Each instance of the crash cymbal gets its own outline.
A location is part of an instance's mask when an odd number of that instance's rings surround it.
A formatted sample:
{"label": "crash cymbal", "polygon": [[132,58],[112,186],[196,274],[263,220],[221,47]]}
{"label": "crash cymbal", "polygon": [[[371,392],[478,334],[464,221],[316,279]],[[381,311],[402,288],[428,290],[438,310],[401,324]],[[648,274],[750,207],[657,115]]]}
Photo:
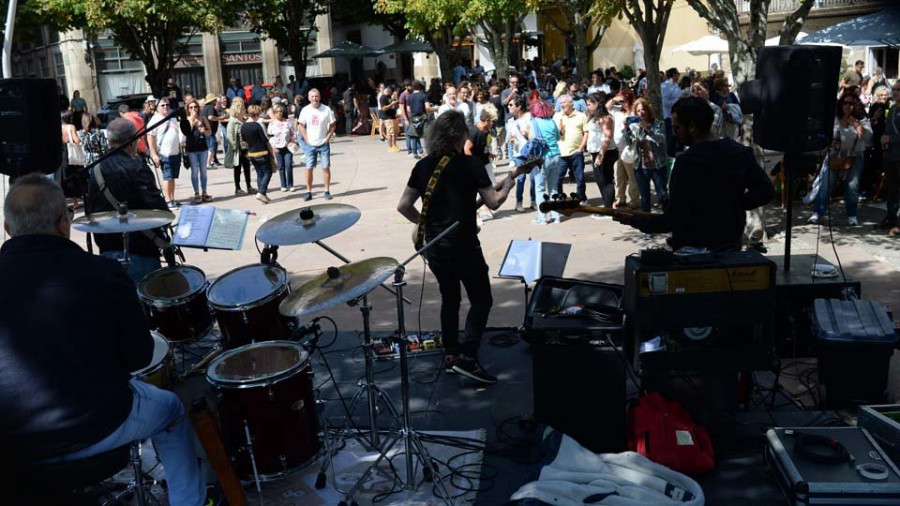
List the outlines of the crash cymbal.
{"label": "crash cymbal", "polygon": [[360,210],[356,207],[344,204],[320,204],[287,212],[270,219],[259,228],[256,234],[257,240],[264,244],[281,246],[311,243],[337,234],[347,229],[357,222],[361,215]]}
{"label": "crash cymbal", "polygon": [[314,313],[342,303],[351,301],[365,295],[391,276],[399,265],[396,259],[384,257],[378,257],[337,267],[329,267],[326,272],[305,283],[291,293],[280,303],[279,310],[285,316],[298,317]]}
{"label": "crash cymbal", "polygon": [[124,215],[120,215],[118,211],[114,211],[95,213],[75,219],[72,223],[72,227],[82,232],[98,234],[125,233],[154,229],[171,223],[175,218],[172,212],[164,210],[149,210],[138,209],[127,211]]}

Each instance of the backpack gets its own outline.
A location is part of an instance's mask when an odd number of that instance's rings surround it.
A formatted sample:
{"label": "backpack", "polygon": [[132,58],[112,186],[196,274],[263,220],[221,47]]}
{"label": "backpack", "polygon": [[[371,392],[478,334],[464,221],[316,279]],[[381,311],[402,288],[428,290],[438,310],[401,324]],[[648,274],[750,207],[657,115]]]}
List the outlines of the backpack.
{"label": "backpack", "polygon": [[529,159],[537,157],[542,157],[549,151],[549,147],[545,140],[544,140],[540,130],[535,120],[533,118],[532,121],[531,126],[535,136],[522,147],[520,156],[525,159]]}
{"label": "backpack", "polygon": [[661,465],[695,478],[705,475],[715,467],[715,455],[708,433],[701,427],[695,424],[685,409],[678,403],[667,400],[657,393],[647,393],[629,408],[628,425],[628,448]]}

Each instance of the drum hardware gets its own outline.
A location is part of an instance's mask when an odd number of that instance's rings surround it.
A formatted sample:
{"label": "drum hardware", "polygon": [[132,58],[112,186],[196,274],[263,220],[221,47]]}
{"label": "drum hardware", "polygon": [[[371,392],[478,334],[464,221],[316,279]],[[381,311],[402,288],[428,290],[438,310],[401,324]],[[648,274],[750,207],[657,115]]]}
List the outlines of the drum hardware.
{"label": "drum hardware", "polygon": [[[253,439],[250,434],[249,424],[248,424],[247,420],[243,420],[243,425],[247,451],[249,455],[251,463],[255,485],[257,492],[260,506],[264,504],[261,488],[261,484],[260,480],[255,456],[253,448]],[[284,466],[284,460],[282,457],[282,462]]]}
{"label": "drum hardware", "polygon": [[121,233],[123,237],[123,258],[118,261],[127,269],[130,265],[129,244],[129,233],[150,230],[170,224],[176,218],[172,212],[165,210],[128,210],[127,203],[119,203],[117,211],[87,214],[72,221],[72,227],[88,234],[112,234]]}
{"label": "drum hardware", "polygon": [[190,369],[183,374],[181,378],[185,378],[199,372],[205,372],[206,366],[214,359],[225,351],[223,347],[217,344],[217,345]]}
{"label": "drum hardware", "polygon": [[403,288],[407,284],[404,278],[405,266],[453,230],[459,225],[457,221],[393,269],[394,279],[392,286],[396,292],[396,300],[398,327],[398,334],[401,340],[400,350],[401,398],[403,409],[402,423],[399,432],[380,451],[379,456],[345,495],[346,502],[352,502],[352,497],[367,479],[369,475],[381,462],[398,442],[403,441],[406,470],[406,480],[403,487],[409,490],[414,490],[418,487],[415,479],[414,454],[423,466],[423,474],[426,478],[430,475],[441,494],[441,498],[445,504],[452,506],[451,496],[445,482],[428,451],[422,443],[418,432],[413,429],[411,421],[407,341],[405,324]]}

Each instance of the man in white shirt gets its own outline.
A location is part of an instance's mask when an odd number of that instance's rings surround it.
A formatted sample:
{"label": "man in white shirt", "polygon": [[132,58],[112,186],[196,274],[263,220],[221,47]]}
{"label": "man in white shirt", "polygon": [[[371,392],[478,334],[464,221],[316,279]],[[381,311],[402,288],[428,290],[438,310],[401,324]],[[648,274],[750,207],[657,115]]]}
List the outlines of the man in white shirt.
{"label": "man in white shirt", "polygon": [[457,88],[451,86],[446,89],[442,105],[439,108],[436,114],[436,117],[439,116],[445,112],[452,110],[456,110],[458,104],[457,101]]}
{"label": "man in white shirt", "polygon": [[[174,116],[166,119],[170,113],[170,107],[169,98],[164,97],[159,100],[155,113],[151,118],[147,126],[148,129],[153,129],[148,132],[147,139],[151,158],[155,166],[160,167],[162,172],[162,191],[168,206],[170,209],[178,207],[178,203],[174,197],[175,181],[179,176],[181,164],[181,157],[180,128],[177,120]],[[154,128],[159,123],[158,127]]]}
{"label": "man in white shirt", "polygon": [[475,124],[475,106],[474,102],[470,100],[470,89],[464,85],[459,88],[459,100],[455,109],[463,114],[467,125],[471,129]]}
{"label": "man in white shirt", "polygon": [[302,109],[298,118],[299,129],[305,143],[306,184],[307,190],[304,200],[308,201],[312,199],[313,170],[319,165],[323,171],[324,192],[323,197],[327,200],[331,200],[330,187],[331,174],[330,169],[330,143],[335,131],[336,121],[333,111],[327,106],[320,103],[321,97],[319,91],[313,87],[308,93],[309,104]]}

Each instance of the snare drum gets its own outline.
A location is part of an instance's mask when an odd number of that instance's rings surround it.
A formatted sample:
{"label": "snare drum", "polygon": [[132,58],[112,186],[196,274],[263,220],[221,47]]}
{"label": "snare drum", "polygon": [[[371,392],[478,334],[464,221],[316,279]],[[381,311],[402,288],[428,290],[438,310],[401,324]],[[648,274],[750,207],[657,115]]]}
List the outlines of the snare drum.
{"label": "snare drum", "polygon": [[158,329],[169,341],[176,342],[196,339],[208,333],[213,323],[206,295],[207,279],[203,271],[193,266],[181,265],[157,270],[145,276],[139,284],[138,293],[147,313],[151,328]]}
{"label": "snare drum", "polygon": [[163,389],[171,390],[175,375],[175,371],[173,354],[167,341],[159,332],[151,331],[154,343],[153,356],[150,364],[146,367],[137,371],[132,372],[132,376],[135,378]]}
{"label": "snare drum", "polygon": [[249,432],[253,455],[261,480],[270,480],[279,478],[309,462],[318,452],[321,446],[318,436],[318,421],[313,391],[308,353],[298,344],[288,341],[270,341],[248,345],[225,352],[211,363],[207,371],[207,379],[215,390],[219,415],[226,446],[237,471],[242,478],[253,479],[253,472],[245,427]]}
{"label": "snare drum", "polygon": [[279,266],[260,264],[254,264],[235,269],[224,274],[211,284],[208,290],[208,299],[220,328],[222,345],[226,349],[231,349],[257,341],[283,340],[290,336],[293,319],[282,316],[278,310],[280,302],[287,296],[290,291],[287,272]]}

